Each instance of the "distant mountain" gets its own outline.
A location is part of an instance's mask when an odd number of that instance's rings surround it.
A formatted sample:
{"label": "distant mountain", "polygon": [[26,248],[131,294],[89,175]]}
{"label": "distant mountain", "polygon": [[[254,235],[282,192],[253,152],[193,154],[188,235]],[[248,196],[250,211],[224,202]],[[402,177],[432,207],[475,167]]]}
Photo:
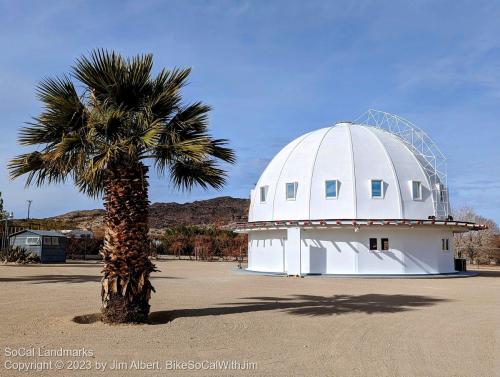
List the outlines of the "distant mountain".
{"label": "distant mountain", "polygon": [[[249,201],[248,199],[234,198],[226,196],[207,200],[195,201],[191,203],[153,203],[150,207],[150,211],[149,224],[151,229],[160,229],[178,225],[194,225],[205,226],[215,224],[227,224],[247,220]],[[101,209],[89,210],[74,211],[47,219],[69,224],[74,228],[91,229],[98,229],[103,228],[105,211]]]}

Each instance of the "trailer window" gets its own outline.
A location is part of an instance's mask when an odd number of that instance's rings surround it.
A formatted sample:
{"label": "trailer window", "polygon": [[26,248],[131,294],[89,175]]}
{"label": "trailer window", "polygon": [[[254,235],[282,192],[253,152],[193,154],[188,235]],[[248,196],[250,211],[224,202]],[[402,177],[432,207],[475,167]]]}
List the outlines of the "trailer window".
{"label": "trailer window", "polygon": [[369,246],[370,250],[378,250],[378,247],[377,238],[370,238],[369,241]]}
{"label": "trailer window", "polygon": [[52,245],[59,245],[59,237],[51,237],[52,241]]}
{"label": "trailer window", "polygon": [[40,245],[40,238],[38,237],[27,237],[25,243],[30,246],[36,246]]}
{"label": "trailer window", "polygon": [[46,245],[52,245],[52,242],[51,237],[43,237],[43,244]]}

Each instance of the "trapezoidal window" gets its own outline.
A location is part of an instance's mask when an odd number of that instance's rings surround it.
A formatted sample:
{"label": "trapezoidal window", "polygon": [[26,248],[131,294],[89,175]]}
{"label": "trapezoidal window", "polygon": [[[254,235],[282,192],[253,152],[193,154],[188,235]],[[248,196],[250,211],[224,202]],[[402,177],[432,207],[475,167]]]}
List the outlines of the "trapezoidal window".
{"label": "trapezoidal window", "polygon": [[327,199],[336,199],[338,195],[337,189],[338,191],[338,185],[337,180],[326,180],[325,183],[325,195]]}
{"label": "trapezoidal window", "polygon": [[422,198],[422,186],[420,181],[412,181],[412,199],[415,200],[421,200]]}
{"label": "trapezoidal window", "polygon": [[266,202],[267,196],[267,192],[268,186],[261,186],[260,189],[260,201],[261,203]]}
{"label": "trapezoidal window", "polygon": [[374,198],[382,198],[383,196],[383,180],[376,179],[372,179],[371,182],[371,197]]}
{"label": "trapezoidal window", "polygon": [[377,238],[369,238],[369,249],[373,251],[379,250],[378,249],[378,245]]}
{"label": "trapezoidal window", "polygon": [[289,182],[291,183],[286,183],[286,199],[289,200],[295,200],[296,198],[298,183],[296,182]]}

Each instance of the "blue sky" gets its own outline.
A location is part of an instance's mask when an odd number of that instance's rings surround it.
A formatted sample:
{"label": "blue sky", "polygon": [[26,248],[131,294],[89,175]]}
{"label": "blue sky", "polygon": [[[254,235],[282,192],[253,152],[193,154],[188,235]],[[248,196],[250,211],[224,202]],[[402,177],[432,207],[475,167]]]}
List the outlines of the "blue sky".
{"label": "blue sky", "polygon": [[229,169],[229,182],[221,192],[196,189],[189,193],[177,193],[167,182],[151,177],[151,200],[184,202],[224,195],[246,197],[268,162],[285,144],[305,132],[343,120],[354,119],[370,107],[398,114],[416,123],[432,137],[448,158],[448,176],[453,207],[468,205],[500,223],[500,37],[500,3],[496,1],[157,1],[0,1],[0,187],[7,207],[18,217],[26,217],[26,199],[33,199],[32,214],[36,217],[55,215],[66,211],[101,207],[101,203],[79,194],[71,185],[24,189],[24,181],[9,182],[6,166],[8,158],[26,151],[15,144],[18,128],[41,110],[33,94],[35,86],[43,77],[65,74],[78,57],[97,47],[113,49],[127,55],[148,52],[154,53],[156,68],[180,66],[193,68],[189,86],[185,90],[186,101],[202,100],[212,106],[211,128],[214,135],[229,139],[238,156],[238,163]]}

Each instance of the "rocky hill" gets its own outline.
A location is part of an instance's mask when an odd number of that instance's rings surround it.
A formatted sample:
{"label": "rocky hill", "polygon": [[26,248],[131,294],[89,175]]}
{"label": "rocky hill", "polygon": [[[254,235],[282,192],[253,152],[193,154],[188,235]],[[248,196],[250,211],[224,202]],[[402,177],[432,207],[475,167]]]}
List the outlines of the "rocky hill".
{"label": "rocky hill", "polygon": [[[246,221],[249,204],[249,200],[245,199],[228,197],[219,197],[213,199],[197,201],[190,203],[155,203],[150,206],[150,228],[155,229],[160,229],[178,225],[196,225],[203,226],[215,224],[226,224],[241,221]],[[104,210],[99,209],[91,210],[74,211],[61,215],[50,218],[49,220],[53,220],[68,224],[75,228],[88,229],[99,229],[103,227],[104,215]]]}

